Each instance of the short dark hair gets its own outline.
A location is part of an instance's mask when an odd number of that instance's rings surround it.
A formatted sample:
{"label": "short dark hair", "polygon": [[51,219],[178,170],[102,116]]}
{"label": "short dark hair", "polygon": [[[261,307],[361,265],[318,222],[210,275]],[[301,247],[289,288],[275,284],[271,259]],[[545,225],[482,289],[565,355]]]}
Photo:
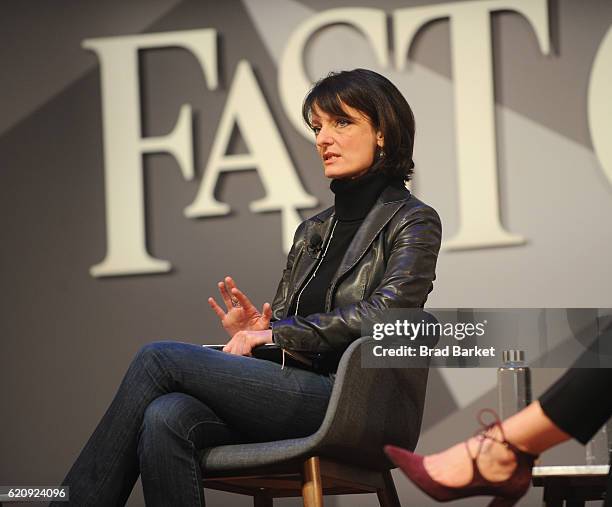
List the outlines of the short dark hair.
{"label": "short dark hair", "polygon": [[358,110],[367,116],[376,130],[381,132],[384,137],[383,156],[376,158],[371,170],[381,170],[392,178],[401,178],[405,181],[410,180],[414,166],[412,158],[414,145],[415,127],[414,115],[407,101],[395,85],[385,77],[371,70],[358,68],[350,71],[332,72],[314,84],[305,99],[302,108],[302,117],[312,130],[312,110],[315,106],[329,115],[344,116],[348,113],[343,109],[342,104]]}

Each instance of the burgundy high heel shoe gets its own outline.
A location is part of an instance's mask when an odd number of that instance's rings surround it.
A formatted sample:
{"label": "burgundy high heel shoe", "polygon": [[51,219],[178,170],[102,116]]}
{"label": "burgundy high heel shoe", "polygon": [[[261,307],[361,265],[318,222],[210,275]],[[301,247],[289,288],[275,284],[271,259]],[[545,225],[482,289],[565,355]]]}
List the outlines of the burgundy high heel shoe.
{"label": "burgundy high heel shoe", "polygon": [[[488,408],[479,412],[478,417],[483,429],[476,434],[482,438],[476,456],[472,457],[466,440],[467,451],[472,460],[473,474],[472,480],[466,485],[459,487],[453,487],[442,485],[430,477],[423,464],[424,456],[418,455],[401,448],[389,445],[385,446],[384,451],[392,462],[396,464],[411,481],[425,493],[437,501],[445,502],[457,499],[475,496],[495,496],[488,507],[509,507],[514,506],[529,488],[531,480],[531,469],[538,456],[530,454],[520,450],[506,440],[500,421],[496,413]],[[484,478],[480,472],[477,463],[477,459],[487,438],[503,445],[514,453],[516,460],[516,467],[508,479],[500,481],[490,481]],[[498,440],[487,433],[495,426],[499,427],[503,440]],[[493,414],[495,421],[487,425],[482,420],[482,415],[487,412]]]}

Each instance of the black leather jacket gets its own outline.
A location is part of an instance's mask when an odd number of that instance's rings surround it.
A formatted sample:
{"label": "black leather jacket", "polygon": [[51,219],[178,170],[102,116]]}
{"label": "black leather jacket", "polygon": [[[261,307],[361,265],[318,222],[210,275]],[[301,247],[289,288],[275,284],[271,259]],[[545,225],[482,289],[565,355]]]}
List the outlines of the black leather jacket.
{"label": "black leather jacket", "polygon": [[395,186],[387,186],[362,223],[333,278],[326,295],[325,312],[302,317],[294,315],[288,317],[287,312],[316,265],[317,259],[311,248],[313,236],[317,234],[326,242],[335,218],[333,206],[300,224],[296,232],[283,275],[272,305],[273,311],[272,327],[274,342],[288,350],[317,353],[338,358],[352,341],[360,337],[362,320],[388,308],[409,308],[422,307],[432,289],[441,237],[441,223],[436,211],[416,198],[406,189]]}

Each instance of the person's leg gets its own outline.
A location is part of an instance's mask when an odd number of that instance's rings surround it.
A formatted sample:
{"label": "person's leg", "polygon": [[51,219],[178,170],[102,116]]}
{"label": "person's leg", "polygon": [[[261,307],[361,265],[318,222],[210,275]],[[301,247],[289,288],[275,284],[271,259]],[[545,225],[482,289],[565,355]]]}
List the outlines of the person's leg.
{"label": "person's leg", "polygon": [[[166,374],[162,366],[152,359],[145,346],[134,357],[110,405],[69,471],[62,484],[69,486],[69,505],[80,506],[120,506],[125,504],[138,477],[137,435],[145,411],[150,402],[162,395],[171,392],[173,386],[171,377]],[[53,507],[64,507],[66,502],[49,504]]]}
{"label": "person's leg", "polygon": [[145,412],[139,436],[138,451],[141,479],[147,507],[175,505],[186,506],[204,506],[204,495],[198,458],[198,449],[236,442],[240,439],[210,408],[200,401],[187,394],[175,392],[160,396],[150,403]]}
{"label": "person's leg", "polygon": [[[502,422],[503,434],[507,440],[524,452],[537,455],[573,437],[584,445],[593,435],[612,415],[612,398],[601,389],[612,384],[612,368],[569,368],[540,398],[521,411]],[[462,442],[440,453],[428,456],[423,460],[424,467],[433,479],[446,486],[457,487],[469,483],[473,475],[473,470],[466,448],[466,443]],[[477,464],[482,475],[489,480],[502,480],[510,476],[516,465],[514,453],[503,446],[487,441],[483,447],[484,452],[477,453],[480,443],[479,438],[471,438],[467,443],[471,456],[478,454]],[[499,428],[493,428],[490,433],[499,441],[503,438]]]}
{"label": "person's leg", "polygon": [[[469,483],[474,475],[470,456],[477,457],[477,465],[484,478],[493,481],[499,481],[509,478],[516,466],[516,457],[513,452],[504,446],[488,439],[481,443],[480,437],[473,437],[466,442],[462,442],[442,452],[425,457],[423,464],[432,479],[446,486],[459,487]],[[502,422],[503,435],[499,427],[494,427],[487,433],[497,440],[505,439],[521,450],[530,454],[538,455],[551,447],[572,438],[558,428],[544,413],[539,402],[535,401],[521,411]]]}
{"label": "person's leg", "polygon": [[249,442],[268,441],[309,435],[318,429],[325,413],[333,385],[332,377],[296,368],[282,368],[279,364],[249,357],[237,356],[195,345],[177,342],[157,342],[145,347],[146,353],[159,364],[163,364],[166,372],[173,379],[170,392],[183,392],[201,401],[231,428]]}
{"label": "person's leg", "polygon": [[[601,427],[612,416],[612,397],[607,390],[612,384],[612,368],[569,368],[539,399],[543,411],[550,420],[558,427],[581,443],[586,444]],[[580,417],[575,416],[580,413]]]}
{"label": "person's leg", "polygon": [[[403,449],[392,446],[385,447],[387,454],[417,486],[434,498],[448,500],[482,493],[483,489],[496,496],[498,501],[514,504],[527,490],[535,457],[550,448],[573,437],[585,444],[612,414],[612,399],[606,389],[612,381],[612,368],[580,368],[597,364],[602,365],[602,359],[612,354],[610,336],[602,334],[585,351],[575,363],[541,398],[513,416],[488,428],[485,434],[470,439],[437,454],[422,457]],[[485,480],[473,476],[479,473]]]}
{"label": "person's leg", "polygon": [[[158,397],[173,392],[183,392],[201,401],[233,429],[250,441],[261,441],[304,436],[316,431],[324,416],[333,382],[330,377],[302,370],[287,368],[283,370],[277,364],[245,357],[235,356],[194,345],[174,342],[158,342],[143,347],[133,360],[112,403],[63,482],[70,487],[71,504],[80,506],[99,505],[123,505],[128,498],[139,471],[137,447],[140,429],[147,407]],[[176,473],[194,474],[191,464],[189,469]]]}
{"label": "person's leg", "polygon": [[[176,370],[182,393],[171,393],[156,399],[146,410],[140,440],[140,459],[143,488],[148,505],[203,505],[203,487],[199,462],[200,451],[209,447],[230,443],[266,441],[305,436],[314,433],[320,425],[324,416],[333,384],[331,377],[297,369],[287,368],[282,370],[279,364],[247,357],[238,356],[187,344],[167,342],[150,345],[150,353],[170,371]],[[156,450],[151,449],[153,442],[164,442]]]}

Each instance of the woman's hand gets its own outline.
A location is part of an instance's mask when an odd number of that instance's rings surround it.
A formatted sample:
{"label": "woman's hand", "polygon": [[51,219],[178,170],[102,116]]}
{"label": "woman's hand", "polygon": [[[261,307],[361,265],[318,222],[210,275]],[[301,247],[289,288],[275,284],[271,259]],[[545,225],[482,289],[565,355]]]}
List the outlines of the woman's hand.
{"label": "woman's hand", "polygon": [[[222,298],[228,311],[226,313],[211,296],[208,300],[209,305],[221,320],[222,325],[231,338],[240,331],[255,331],[268,330],[271,317],[272,317],[272,309],[269,303],[264,303],[261,314],[251,302],[246,295],[239,290],[231,277],[227,276],[224,281],[218,283],[218,287]],[[232,293],[228,293],[228,288]]]}
{"label": "woman's hand", "polygon": [[233,335],[229,342],[224,347],[222,351],[237,355],[250,356],[253,348],[268,343],[272,343],[272,330],[266,329],[267,330],[255,331],[240,331]]}

